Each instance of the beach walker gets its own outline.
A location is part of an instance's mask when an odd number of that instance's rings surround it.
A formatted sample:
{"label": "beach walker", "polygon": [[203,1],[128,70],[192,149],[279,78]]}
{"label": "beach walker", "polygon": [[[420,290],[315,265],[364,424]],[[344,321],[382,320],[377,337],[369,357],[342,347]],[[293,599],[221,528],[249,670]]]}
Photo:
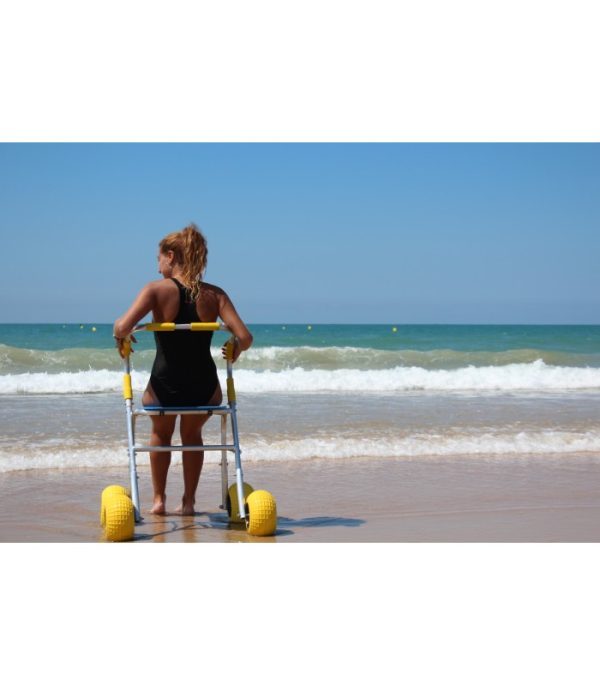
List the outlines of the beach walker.
{"label": "beach walker", "polygon": [[[238,429],[236,396],[233,377],[233,350],[234,336],[226,342],[227,378],[227,405],[215,406],[177,407],[146,406],[139,410],[134,407],[131,377],[131,342],[129,338],[125,341],[123,392],[125,402],[128,442],[130,491],[119,485],[110,485],[102,491],[100,517],[106,539],[113,541],[124,541],[133,539],[135,524],[142,520],[139,496],[136,454],[143,452],[161,452],[189,450],[221,451],[221,502],[220,509],[227,510],[230,522],[234,524],[245,524],[248,533],[257,536],[269,536],[274,534],[277,524],[276,504],[272,495],[264,490],[255,490],[248,484],[244,483]],[[217,445],[177,445],[161,446],[139,445],[135,443],[135,424],[138,417],[176,414],[205,414],[221,416],[221,443]],[[185,324],[165,323],[138,324],[132,333],[141,331],[166,332],[179,330],[200,331],[229,331],[228,327],[219,323],[194,322]],[[235,453],[235,483],[229,486],[227,453]],[[230,418],[232,442],[227,444],[227,417]]]}

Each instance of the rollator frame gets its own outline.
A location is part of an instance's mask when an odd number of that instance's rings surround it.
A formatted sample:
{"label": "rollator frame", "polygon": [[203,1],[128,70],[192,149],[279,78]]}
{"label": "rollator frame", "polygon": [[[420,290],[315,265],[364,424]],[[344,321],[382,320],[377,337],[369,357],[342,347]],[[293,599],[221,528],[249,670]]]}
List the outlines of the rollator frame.
{"label": "rollator frame", "polygon": [[[234,452],[235,458],[236,485],[238,513],[230,512],[248,525],[248,516],[245,505],[243,475],[237,417],[237,403],[233,375],[233,356],[235,335],[225,343],[227,367],[227,405],[213,406],[175,407],[147,406],[137,410],[134,406],[131,376],[131,338],[127,336],[122,351],[124,355],[123,396],[125,401],[128,438],[129,469],[131,498],[134,509],[135,523],[142,521],[140,504],[136,458],[137,453],[146,452],[165,452],[189,450],[221,451],[221,462],[222,502],[219,508],[226,509],[228,494],[228,465],[227,452]],[[136,445],[135,439],[136,418],[143,416],[183,415],[200,415],[204,414],[221,416],[221,443],[216,445],[174,445],[164,446]],[[218,322],[194,322],[186,324],[160,323],[138,324],[131,333],[142,331],[162,332],[185,331],[197,332],[202,331],[231,331],[226,325]],[[233,443],[227,444],[227,416],[231,417],[231,428]]]}

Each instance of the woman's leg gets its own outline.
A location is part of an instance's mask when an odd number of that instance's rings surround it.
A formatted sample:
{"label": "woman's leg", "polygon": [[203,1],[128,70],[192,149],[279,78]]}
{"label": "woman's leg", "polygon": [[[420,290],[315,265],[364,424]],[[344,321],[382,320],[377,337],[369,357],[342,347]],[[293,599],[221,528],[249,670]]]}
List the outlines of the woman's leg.
{"label": "woman's leg", "polygon": [[[194,515],[195,496],[203,464],[204,451],[183,451],[183,468],[184,490],[181,507],[177,508],[176,512],[183,515]],[[209,415],[182,415],[180,426],[182,445],[203,445],[202,434],[202,428],[209,419]],[[222,401],[222,392],[219,384],[208,405],[220,405]]]}
{"label": "woman's leg", "polygon": [[[151,510],[152,514],[166,514],[166,488],[167,476],[171,460],[171,452],[150,452],[150,459],[154,495],[153,506]],[[152,416],[152,432],[150,445],[157,446],[171,445],[172,435],[175,427],[176,415],[163,416]]]}
{"label": "woman's leg", "polygon": [[[154,496],[151,514],[166,514],[166,489],[167,475],[171,460],[171,452],[150,452],[150,461]],[[151,416],[152,430],[150,445],[157,446],[163,446],[170,445],[176,421],[176,414],[166,416]],[[152,389],[149,384],[142,399],[144,405],[155,405],[159,404]]]}

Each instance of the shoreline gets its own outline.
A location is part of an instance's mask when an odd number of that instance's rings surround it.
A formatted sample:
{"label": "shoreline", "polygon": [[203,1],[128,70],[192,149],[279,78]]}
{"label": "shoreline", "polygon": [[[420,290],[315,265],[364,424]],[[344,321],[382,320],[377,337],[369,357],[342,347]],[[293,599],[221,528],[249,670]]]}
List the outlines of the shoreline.
{"label": "shoreline", "polygon": [[[143,521],[136,525],[135,542],[312,542],[330,543],[343,542],[600,542],[600,503],[596,489],[599,455],[570,455],[493,460],[485,457],[456,456],[430,460],[353,458],[320,459],[280,462],[245,462],[245,480],[255,487],[272,491],[278,505],[278,528],[275,536],[263,538],[249,537],[243,528],[229,526],[226,512],[219,509],[221,494],[219,465],[205,464],[200,483],[194,517],[184,517],[168,513],[177,507],[182,488],[181,465],[171,465],[167,490],[167,516],[149,515],[152,493],[149,467],[138,466]],[[112,483],[127,484],[128,472],[126,465],[118,468],[19,471],[0,474],[0,493],[3,505],[0,521],[0,542],[102,542],[102,530],[98,522],[101,490]],[[230,464],[230,484],[233,470]]]}

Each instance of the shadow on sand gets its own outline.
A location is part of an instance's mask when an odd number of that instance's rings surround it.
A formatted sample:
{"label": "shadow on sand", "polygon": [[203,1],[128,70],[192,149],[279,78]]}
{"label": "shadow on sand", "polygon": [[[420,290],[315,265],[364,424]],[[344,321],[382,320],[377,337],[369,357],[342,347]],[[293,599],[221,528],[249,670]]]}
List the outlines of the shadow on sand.
{"label": "shadow on sand", "polygon": [[[227,514],[203,512],[197,512],[192,516],[178,517],[171,519],[169,513],[163,516],[154,515],[150,515],[143,517],[141,522],[137,523],[133,541],[151,540],[156,538],[167,537],[171,534],[175,534],[183,532],[187,532],[207,530],[221,530],[225,532],[234,530],[233,526],[229,523]],[[152,533],[147,533],[139,530],[148,527],[155,529]],[[209,522],[199,520],[200,517],[208,517]]]}
{"label": "shadow on sand", "polygon": [[358,527],[364,524],[366,520],[339,517],[325,516],[319,516],[300,519],[292,519],[284,517],[278,517],[278,524],[282,524],[288,527],[294,528],[307,527],[331,527],[335,526]]}
{"label": "shadow on sand", "polygon": [[[159,518],[158,516],[144,518],[136,526],[134,541],[147,541],[157,538],[164,538],[174,534],[206,530],[219,530],[234,536],[236,541],[246,537],[245,524],[230,523],[226,513],[196,512],[193,517],[179,517],[172,519],[167,515]],[[281,516],[277,517],[278,525],[274,535],[269,537],[260,537],[262,541],[272,540],[278,537],[294,535],[293,529],[302,528],[333,527],[358,527],[364,524],[366,520],[349,518],[326,516],[319,516],[300,519],[294,519]],[[154,529],[153,533],[143,531],[144,526]],[[202,521],[197,518],[208,518]],[[228,536],[227,540],[231,540]]]}

